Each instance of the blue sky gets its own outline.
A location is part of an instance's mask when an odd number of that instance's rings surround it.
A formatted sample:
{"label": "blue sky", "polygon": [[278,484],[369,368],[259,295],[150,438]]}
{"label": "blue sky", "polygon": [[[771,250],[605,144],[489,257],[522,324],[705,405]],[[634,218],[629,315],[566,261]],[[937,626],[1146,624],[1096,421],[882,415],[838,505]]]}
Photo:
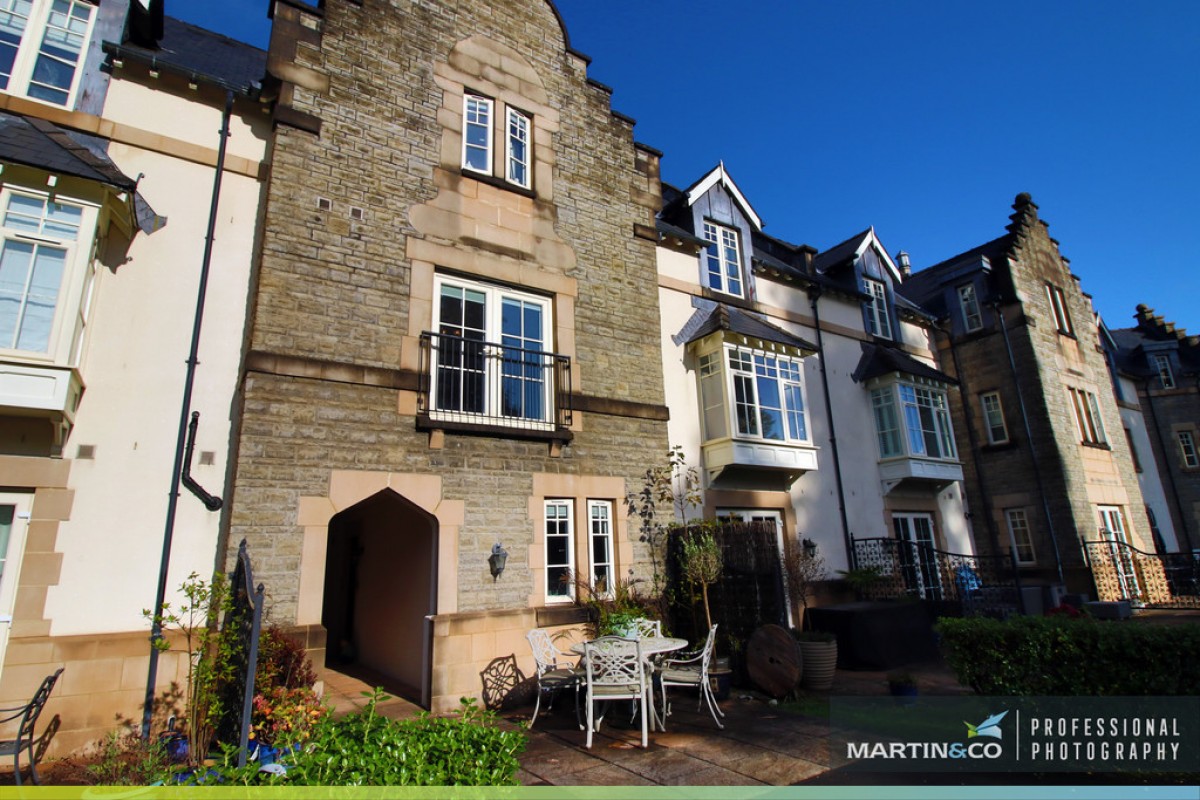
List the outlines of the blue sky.
{"label": "blue sky", "polygon": [[[721,159],[774,236],[826,249],[872,224],[890,252],[908,251],[917,270],[1004,234],[1014,195],[1027,190],[1110,327],[1128,327],[1138,302],[1200,335],[1200,275],[1192,249],[1200,223],[1200,3],[1186,0],[1133,4],[1111,0],[1017,0],[1005,3],[876,0],[719,2],[707,0],[557,0],[574,48],[592,57],[589,76],[614,88],[613,108],[638,120],[634,138],[663,151],[663,180],[685,188]],[[166,13],[262,46],[268,37],[267,0],[169,0]]]}

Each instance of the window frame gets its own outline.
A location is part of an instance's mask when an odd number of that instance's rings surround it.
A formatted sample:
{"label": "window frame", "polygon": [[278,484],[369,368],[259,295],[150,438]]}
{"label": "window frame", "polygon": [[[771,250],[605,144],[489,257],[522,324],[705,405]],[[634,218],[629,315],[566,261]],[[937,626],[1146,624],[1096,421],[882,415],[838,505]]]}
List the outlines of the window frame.
{"label": "window frame", "polygon": [[[982,416],[987,433],[989,445],[1000,445],[1009,443],[1011,439],[1006,423],[1001,395],[998,391],[987,391],[979,395],[980,405]],[[993,414],[998,416],[998,426],[1004,434],[999,439],[995,434],[996,424],[993,419]],[[988,399],[994,399],[995,403],[994,409],[989,409]]]}
{"label": "window frame", "polygon": [[[966,283],[957,287],[957,294],[963,319],[964,329],[967,333],[972,333],[984,328],[981,308],[974,283]],[[974,317],[974,323],[971,322]]]}
{"label": "window frame", "polygon": [[[441,387],[444,372],[452,372],[455,365],[443,363],[441,355],[435,356],[430,362],[429,413],[430,419],[551,430],[556,426],[557,410],[555,406],[557,373],[553,361],[553,304],[551,298],[497,284],[487,283],[444,273],[434,275],[432,327],[438,338],[459,336],[465,339],[466,325],[442,319],[443,295],[447,287],[462,290],[465,298],[467,292],[482,294],[484,298],[482,338],[479,358],[483,359],[483,368],[471,372],[482,373],[483,410],[443,407]],[[503,341],[505,337],[503,318],[506,300],[513,300],[540,308],[541,350],[542,359],[540,379],[543,384],[540,401],[543,413],[537,417],[507,415],[502,413],[506,380],[517,379],[524,382],[528,377],[523,370],[513,375],[494,365],[498,359],[502,361]],[[446,327],[462,327],[460,334],[446,333]],[[499,345],[500,353],[494,352],[492,345]],[[526,400],[523,382],[521,400]],[[460,360],[465,362],[466,356],[460,354]],[[464,373],[468,371],[465,367],[459,370]]]}
{"label": "window frame", "polygon": [[[949,393],[945,390],[917,382],[898,380],[871,390],[872,413],[881,460],[904,457],[946,462],[958,462],[958,456],[949,401]],[[881,424],[884,416],[889,414],[897,426],[886,431]],[[885,434],[895,434],[891,444],[900,444],[894,449],[886,446]],[[929,454],[930,441],[938,445],[938,454]],[[914,434],[918,434],[922,452],[915,447]],[[914,412],[919,428],[910,427]],[[904,389],[911,393],[911,402],[904,395]],[[933,422],[933,428],[927,428],[925,422]],[[926,416],[921,413],[923,408],[929,409]]]}
{"label": "window frame", "polygon": [[870,298],[864,307],[867,317],[867,331],[873,335],[890,340],[894,340],[890,310],[888,306],[888,290],[885,282],[874,278],[863,277],[863,291]]}
{"label": "window frame", "polygon": [[[720,223],[710,219],[704,219],[702,225],[702,238],[709,243],[700,254],[703,276],[703,285],[713,291],[741,298],[745,297],[746,275],[744,267],[745,250],[743,246],[741,232],[738,228]],[[719,285],[713,286],[715,276]],[[730,286],[736,282],[736,291]],[[712,270],[715,262],[718,271]],[[734,251],[730,258],[730,249]],[[735,268],[731,274],[731,266]]]}
{"label": "window frame", "polygon": [[[494,126],[496,101],[488,96],[474,92],[468,91],[464,93],[462,125],[462,148],[461,165],[463,170],[482,175],[492,175],[494,167]],[[474,101],[487,109],[487,119],[485,123],[471,120],[472,113],[471,106]],[[487,166],[483,168],[472,165],[469,158],[472,148],[483,151]],[[486,142],[481,145],[471,143],[469,133],[472,127],[482,129],[486,135]]]}
{"label": "window frame", "polygon": [[[511,106],[506,106],[505,121],[505,173],[504,177],[507,182],[524,189],[530,189],[532,182],[533,116]],[[523,144],[524,157],[515,161],[524,170],[524,180],[514,176],[514,140]],[[524,124],[524,139],[514,135],[513,126],[514,118]]]}
{"label": "window frame", "polygon": [[[616,543],[615,528],[615,504],[613,500],[588,498],[586,502],[588,519],[587,542],[590,583],[597,598],[610,599],[614,596],[617,571],[615,547]],[[607,550],[607,561],[599,561],[596,557],[596,547],[597,539],[605,541]],[[607,582],[601,590],[599,571],[602,567],[607,573]],[[598,518],[595,512],[600,509],[604,509],[607,515]],[[598,531],[597,522],[604,523],[600,526],[607,529]]]}
{"label": "window frame", "polygon": [[[570,603],[574,601],[575,594],[572,576],[575,571],[576,556],[575,549],[574,501],[570,498],[548,498],[543,501],[543,523],[542,538],[544,549],[545,602],[549,604]],[[566,546],[566,559],[560,563],[551,561],[551,537],[564,539]],[[551,587],[560,582],[566,589],[565,594],[551,593]],[[564,581],[552,580],[552,573],[555,569],[568,579]],[[551,515],[551,507],[565,510],[565,516]],[[552,521],[555,527],[552,531]]]}
{"label": "window frame", "polygon": [[1067,387],[1079,439],[1082,444],[1094,446],[1106,446],[1108,442],[1096,395],[1088,390],[1071,387]]}
{"label": "window frame", "polygon": [[[1036,551],[1033,541],[1032,530],[1025,508],[1008,508],[1004,510],[1005,519],[1014,558],[1019,565],[1035,565],[1037,561]],[[1028,550],[1028,557],[1022,557],[1023,548]],[[1013,523],[1019,518],[1020,528]]]}
{"label": "window frame", "polygon": [[1154,366],[1158,376],[1160,388],[1165,390],[1176,388],[1176,383],[1173,374],[1170,357],[1162,353],[1157,353],[1152,355]]}
{"label": "window frame", "polygon": [[1061,287],[1051,283],[1046,283],[1046,289],[1049,303],[1058,333],[1072,337],[1076,337],[1065,294]]}
{"label": "window frame", "polygon": [[[71,31],[70,35],[80,38],[80,46],[76,54],[77,58],[72,67],[71,79],[67,88],[35,80],[46,43],[47,32],[51,29],[51,18],[55,13],[55,0],[31,0],[30,12],[16,44],[11,71],[0,93],[18,96],[59,108],[73,109],[78,95],[80,83],[99,11],[99,3],[83,0],[57,0],[67,6],[66,18],[69,22],[77,19],[73,12],[78,8],[89,8],[88,18],[82,31]],[[54,92],[66,92],[62,102],[31,94],[31,88],[39,84]],[[67,63],[60,56],[47,53],[45,57],[59,64]],[[0,12],[16,16],[15,10]]]}
{"label": "window frame", "polygon": [[1176,441],[1178,445],[1182,464],[1184,469],[1200,469],[1200,450],[1197,446],[1195,431],[1191,430],[1178,430],[1176,434]]}

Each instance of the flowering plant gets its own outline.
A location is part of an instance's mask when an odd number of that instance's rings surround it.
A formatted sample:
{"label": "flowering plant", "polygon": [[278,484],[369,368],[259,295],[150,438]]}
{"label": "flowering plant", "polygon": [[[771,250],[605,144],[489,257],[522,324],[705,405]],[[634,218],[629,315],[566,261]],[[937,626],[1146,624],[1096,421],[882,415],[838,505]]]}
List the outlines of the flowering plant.
{"label": "flowering plant", "polygon": [[330,712],[312,689],[277,686],[264,693],[256,694],[253,701],[251,738],[261,745],[287,745],[303,743],[311,736],[314,726]]}

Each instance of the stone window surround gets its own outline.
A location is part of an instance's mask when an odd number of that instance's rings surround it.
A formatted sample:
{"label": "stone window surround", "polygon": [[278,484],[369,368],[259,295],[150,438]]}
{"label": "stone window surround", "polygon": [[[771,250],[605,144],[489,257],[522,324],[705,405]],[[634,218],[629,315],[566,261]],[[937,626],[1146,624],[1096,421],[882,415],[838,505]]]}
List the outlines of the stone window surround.
{"label": "stone window surround", "polygon": [[1182,469],[1189,472],[1200,470],[1200,436],[1198,436],[1196,426],[1190,424],[1172,425],[1172,434],[1176,444],[1179,462]]}
{"label": "stone window surround", "polygon": [[[1026,508],[1022,507],[1003,509],[1006,527],[1017,563],[1024,565],[1032,565],[1037,563],[1036,553],[1033,542],[1032,528],[1029,521],[1030,517]],[[1021,557],[1023,550],[1027,550],[1030,557],[1026,558]],[[1018,536],[1019,532],[1023,533],[1023,541],[1019,540]],[[1019,520],[1020,525],[1014,525],[1014,522]]]}
{"label": "stone window surround", "polygon": [[1106,432],[1096,394],[1090,390],[1069,386],[1067,390],[1069,403],[1072,409],[1077,434],[1081,443],[1088,446],[1108,447]]}
{"label": "stone window surround", "polygon": [[[590,527],[586,522],[588,518],[588,500],[603,500],[613,503],[612,535],[613,555],[612,572],[615,580],[624,580],[633,564],[633,549],[627,516],[618,512],[626,496],[626,479],[619,477],[534,473],[532,494],[528,502],[530,533],[528,559],[533,582],[527,605],[532,608],[546,605],[548,596],[546,590],[545,505],[548,500],[568,500],[572,507],[574,550],[578,572],[580,553],[590,553]],[[515,553],[514,548],[509,547],[511,559]],[[558,600],[555,605],[568,602]]]}
{"label": "stone window surround", "polygon": [[963,318],[964,331],[969,334],[983,329],[983,319],[976,289],[974,283],[966,283],[957,287],[956,292]]}
{"label": "stone window surround", "polygon": [[[1004,412],[1002,400],[999,391],[991,390],[979,393],[980,407],[989,445],[998,445],[1010,443],[1011,439]],[[999,426],[1003,431],[1003,435],[998,438],[993,435],[993,425],[989,417],[988,398],[995,398],[995,411],[999,417]]]}
{"label": "stone window surround", "polygon": [[1052,316],[1055,321],[1056,329],[1060,334],[1074,338],[1075,334],[1065,294],[1061,288],[1051,283],[1046,283],[1046,291]]}
{"label": "stone window surround", "polygon": [[[483,179],[499,187],[533,193],[532,185],[535,126],[535,115],[514,104],[501,101],[483,92],[463,87],[463,129],[471,125],[467,121],[468,106],[473,101],[485,103],[488,109],[489,135],[485,149],[488,169],[482,170],[469,166],[467,137],[460,135],[462,150],[461,169],[464,176]],[[511,165],[513,138],[510,128],[514,115],[525,121],[526,149],[524,163],[526,174],[524,183],[516,179],[511,175]],[[497,145],[501,142],[505,143],[503,147]]]}

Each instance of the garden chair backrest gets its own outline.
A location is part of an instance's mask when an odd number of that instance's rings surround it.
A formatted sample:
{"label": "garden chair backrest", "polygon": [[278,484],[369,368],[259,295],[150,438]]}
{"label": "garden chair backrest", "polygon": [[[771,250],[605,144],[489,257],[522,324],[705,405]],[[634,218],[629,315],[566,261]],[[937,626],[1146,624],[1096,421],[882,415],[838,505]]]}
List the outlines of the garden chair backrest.
{"label": "garden chair backrest", "polygon": [[605,636],[584,644],[587,679],[589,686],[638,686],[644,692],[646,677],[646,672],[640,640],[611,636]]}
{"label": "garden chair backrest", "polygon": [[704,646],[701,652],[701,668],[702,676],[706,677],[708,673],[715,645],[715,637],[718,625],[714,624],[710,629]]}
{"label": "garden chair backrest", "polygon": [[541,676],[546,672],[559,666],[563,655],[553,643],[550,633],[544,629],[534,628],[526,634],[531,647],[537,668],[537,676]]}
{"label": "garden chair backrest", "polygon": [[662,636],[662,625],[661,621],[644,618],[635,619],[636,633],[638,638],[650,638]]}
{"label": "garden chair backrest", "polygon": [[[56,683],[64,668],[60,667],[58,670],[44,679],[33,697],[27,705],[9,710],[18,712],[21,717],[16,741],[30,747],[34,737],[34,729],[37,721]],[[14,719],[18,714],[14,714],[7,719]]]}

